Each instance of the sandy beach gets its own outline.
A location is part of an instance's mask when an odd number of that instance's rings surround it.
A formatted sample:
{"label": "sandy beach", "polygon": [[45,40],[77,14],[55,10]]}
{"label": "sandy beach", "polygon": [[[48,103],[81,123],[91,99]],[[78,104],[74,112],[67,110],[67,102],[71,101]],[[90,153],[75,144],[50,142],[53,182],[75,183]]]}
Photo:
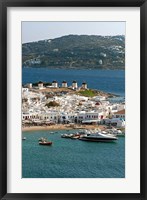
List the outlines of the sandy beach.
{"label": "sandy beach", "polygon": [[22,131],[32,131],[47,130],[67,130],[78,129],[82,128],[80,129],[91,129],[100,128],[102,131],[104,128],[104,126],[102,125],[97,126],[99,125],[83,125],[77,126],[74,128],[66,124],[55,124],[57,125],[47,126],[30,126],[24,127],[23,126]]}

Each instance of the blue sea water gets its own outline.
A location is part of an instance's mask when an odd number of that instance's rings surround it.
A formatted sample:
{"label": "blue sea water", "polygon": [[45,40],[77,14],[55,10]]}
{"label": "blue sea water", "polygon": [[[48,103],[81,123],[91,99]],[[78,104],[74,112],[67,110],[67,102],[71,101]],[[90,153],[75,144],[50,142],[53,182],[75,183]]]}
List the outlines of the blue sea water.
{"label": "blue sea water", "polygon": [[[61,134],[67,131],[60,130],[53,134],[49,131],[23,132],[23,137],[28,138],[24,141],[22,141],[22,177],[25,178],[125,178],[125,137],[120,137],[116,142],[110,143],[87,142],[83,141],[61,138]],[[42,146],[38,144],[38,137],[46,137],[53,142],[53,146]],[[72,130],[67,133],[73,133]]]}
{"label": "blue sea water", "polygon": [[119,95],[124,97],[125,95],[125,71],[123,70],[99,70],[95,69],[91,70],[85,69],[81,70],[69,69],[71,70],[65,69],[57,69],[37,68],[23,68],[22,71],[22,83],[24,84],[32,82],[36,82],[41,81],[51,82],[54,80],[59,81],[57,82],[61,85],[62,80],[67,80],[68,85],[71,85],[73,80],[76,80],[78,83],[78,85],[81,85],[83,81],[87,82],[89,88],[97,89],[103,91],[108,92]]}

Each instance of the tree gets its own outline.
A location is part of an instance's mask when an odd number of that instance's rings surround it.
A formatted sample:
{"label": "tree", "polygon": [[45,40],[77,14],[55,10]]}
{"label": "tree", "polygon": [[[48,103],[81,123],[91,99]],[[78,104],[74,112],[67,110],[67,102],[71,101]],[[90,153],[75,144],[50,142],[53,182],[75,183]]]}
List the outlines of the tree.
{"label": "tree", "polygon": [[60,104],[55,101],[51,101],[44,106],[47,106],[48,108],[51,107],[58,107]]}

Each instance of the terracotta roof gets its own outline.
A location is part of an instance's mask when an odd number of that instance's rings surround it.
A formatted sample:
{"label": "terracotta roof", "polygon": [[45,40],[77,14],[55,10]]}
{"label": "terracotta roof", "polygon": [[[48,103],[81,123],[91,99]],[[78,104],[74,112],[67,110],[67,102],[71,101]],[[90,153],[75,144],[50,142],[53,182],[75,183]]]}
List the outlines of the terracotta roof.
{"label": "terracotta roof", "polygon": [[117,112],[113,113],[116,114],[125,114],[125,109],[124,109],[122,110],[121,110]]}

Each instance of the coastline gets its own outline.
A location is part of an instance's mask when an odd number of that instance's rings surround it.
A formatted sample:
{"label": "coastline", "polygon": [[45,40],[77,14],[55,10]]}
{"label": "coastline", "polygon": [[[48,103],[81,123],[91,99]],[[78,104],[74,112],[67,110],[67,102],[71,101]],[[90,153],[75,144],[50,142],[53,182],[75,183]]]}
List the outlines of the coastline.
{"label": "coastline", "polygon": [[48,126],[30,126],[22,127],[22,132],[37,131],[50,130],[54,131],[52,130],[66,130],[81,129],[93,129],[100,128],[102,130],[106,129],[104,127],[106,126],[102,125],[97,126],[99,125],[82,125],[75,127],[71,127],[66,124],[67,125],[63,124],[56,124],[58,125]]}

